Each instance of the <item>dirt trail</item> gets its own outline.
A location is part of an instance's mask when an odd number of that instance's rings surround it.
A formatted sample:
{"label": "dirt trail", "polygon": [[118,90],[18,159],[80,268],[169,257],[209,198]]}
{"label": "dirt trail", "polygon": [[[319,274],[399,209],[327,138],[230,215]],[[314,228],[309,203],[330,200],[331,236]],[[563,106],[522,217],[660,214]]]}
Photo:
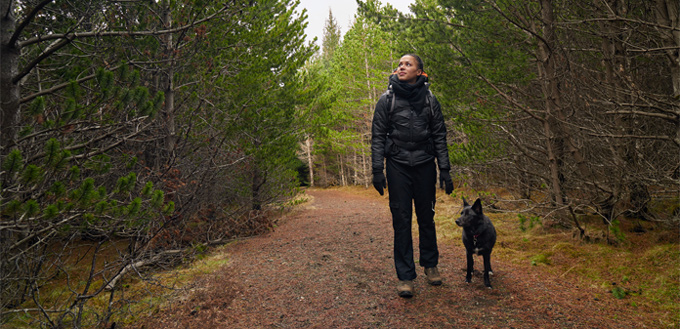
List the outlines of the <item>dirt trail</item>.
{"label": "dirt trail", "polygon": [[234,244],[226,249],[229,264],[200,279],[193,293],[180,299],[171,307],[138,324],[139,328],[490,328],[643,328],[643,318],[625,310],[623,302],[612,298],[596,299],[591,291],[573,286],[568,282],[534,271],[530,272],[491,258],[495,274],[492,278],[494,289],[486,289],[479,274],[471,284],[464,283],[464,251],[460,242],[440,243],[440,270],[445,284],[435,287],[427,285],[421,268],[415,283],[416,295],[409,300],[398,297],[395,290],[396,280],[392,259],[392,229],[386,198],[355,194],[342,190],[312,190],[307,192],[311,201],[284,220],[276,230],[268,234]]}

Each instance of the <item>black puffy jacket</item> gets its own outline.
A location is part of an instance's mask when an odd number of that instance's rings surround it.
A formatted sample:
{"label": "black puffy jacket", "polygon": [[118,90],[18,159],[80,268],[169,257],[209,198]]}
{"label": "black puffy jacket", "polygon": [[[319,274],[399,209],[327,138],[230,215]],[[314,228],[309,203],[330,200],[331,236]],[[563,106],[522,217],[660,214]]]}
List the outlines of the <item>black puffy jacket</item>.
{"label": "black puffy jacket", "polygon": [[423,109],[417,111],[413,109],[407,100],[396,96],[393,110],[390,114],[388,97],[392,99],[392,94],[385,93],[381,96],[376,105],[372,125],[372,172],[382,172],[384,168],[384,159],[388,158],[401,164],[415,166],[430,161],[436,157],[440,171],[450,171],[450,165],[446,137],[447,131],[440,105],[434,96],[430,95],[432,112],[429,108],[429,102],[425,104]]}

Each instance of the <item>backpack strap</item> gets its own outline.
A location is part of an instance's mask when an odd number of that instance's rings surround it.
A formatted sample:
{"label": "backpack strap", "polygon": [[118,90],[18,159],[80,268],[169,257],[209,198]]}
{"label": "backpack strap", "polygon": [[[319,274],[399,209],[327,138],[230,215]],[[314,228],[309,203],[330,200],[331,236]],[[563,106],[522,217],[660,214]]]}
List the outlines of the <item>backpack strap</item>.
{"label": "backpack strap", "polygon": [[393,90],[392,91],[392,87],[391,83],[388,87],[388,89],[385,93],[387,96],[389,110],[388,113],[388,118],[389,118],[394,110],[395,105],[396,101],[396,96]]}
{"label": "backpack strap", "polygon": [[[390,83],[387,90],[384,94],[387,96],[388,106],[389,110],[388,111],[388,120],[390,120],[395,107],[396,99],[396,95],[392,89],[392,85]],[[429,120],[431,121],[434,116],[433,104],[433,100],[434,96],[431,90],[428,89],[429,94],[426,97],[426,104],[429,108]]]}
{"label": "backpack strap", "polygon": [[387,116],[388,124],[388,126],[390,121],[391,123],[391,117],[395,107],[396,100],[396,96],[393,90],[392,89],[392,85],[390,84],[387,89],[383,95],[386,96],[387,103],[388,109]]}
{"label": "backpack strap", "polygon": [[431,90],[428,89],[429,94],[428,95],[426,98],[426,104],[428,105],[429,109],[429,119],[431,122],[434,116],[433,103],[434,96]]}

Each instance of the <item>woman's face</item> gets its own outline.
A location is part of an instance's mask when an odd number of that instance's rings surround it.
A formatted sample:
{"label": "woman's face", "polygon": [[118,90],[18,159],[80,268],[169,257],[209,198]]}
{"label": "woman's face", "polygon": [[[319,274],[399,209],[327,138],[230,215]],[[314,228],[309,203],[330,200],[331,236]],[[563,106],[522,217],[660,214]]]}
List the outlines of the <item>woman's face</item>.
{"label": "woman's face", "polygon": [[418,64],[416,59],[412,56],[407,55],[400,58],[399,64],[397,70],[398,80],[409,83],[415,83],[418,77],[422,74],[422,70],[418,68]]}

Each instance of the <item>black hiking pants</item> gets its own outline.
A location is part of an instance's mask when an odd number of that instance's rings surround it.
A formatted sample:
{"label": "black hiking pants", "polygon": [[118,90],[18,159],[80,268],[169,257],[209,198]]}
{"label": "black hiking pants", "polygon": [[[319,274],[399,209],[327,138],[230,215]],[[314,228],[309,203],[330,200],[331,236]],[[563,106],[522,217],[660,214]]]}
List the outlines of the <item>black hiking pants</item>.
{"label": "black hiking pants", "polygon": [[386,177],[388,185],[390,210],[392,214],[394,233],[394,258],[397,275],[400,280],[412,280],[416,278],[413,250],[412,227],[412,213],[414,204],[419,230],[420,265],[427,268],[437,266],[439,255],[436,238],[436,233],[434,219],[434,209],[436,197],[436,166],[434,160],[423,164],[412,167],[386,159]]}

